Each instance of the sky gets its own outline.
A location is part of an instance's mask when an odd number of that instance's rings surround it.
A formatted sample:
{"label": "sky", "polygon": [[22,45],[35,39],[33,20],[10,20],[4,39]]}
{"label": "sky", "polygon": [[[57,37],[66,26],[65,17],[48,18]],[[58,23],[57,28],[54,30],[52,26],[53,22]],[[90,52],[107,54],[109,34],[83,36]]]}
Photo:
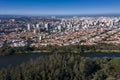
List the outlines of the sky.
{"label": "sky", "polygon": [[0,14],[8,14],[25,15],[71,15],[78,14],[78,15],[80,14],[84,15],[85,14],[119,14],[120,12],[120,0],[0,0]]}

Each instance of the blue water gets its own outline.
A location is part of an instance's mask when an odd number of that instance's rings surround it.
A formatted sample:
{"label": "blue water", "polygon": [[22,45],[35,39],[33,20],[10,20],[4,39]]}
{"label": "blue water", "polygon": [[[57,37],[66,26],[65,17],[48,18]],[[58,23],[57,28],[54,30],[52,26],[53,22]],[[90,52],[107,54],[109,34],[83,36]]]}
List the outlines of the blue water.
{"label": "blue water", "polygon": [[5,56],[1,56],[0,59],[0,68],[4,68],[8,66],[8,65],[15,66],[20,64],[24,62],[24,63],[27,62],[32,59],[36,59],[38,57],[46,55],[44,54],[23,54],[21,55],[17,55]]}
{"label": "blue water", "polygon": [[81,56],[93,58],[96,57],[100,58],[104,57],[115,58],[120,58],[120,53],[86,53],[88,54],[84,54]]}
{"label": "blue water", "polygon": [[[32,59],[34,60],[35,59],[38,57],[45,56],[50,56],[48,54],[44,54],[40,53],[38,54],[27,54],[17,55],[5,56],[1,56],[0,59],[0,68],[5,68],[9,65],[14,66],[18,65],[22,63],[25,63]],[[86,54],[85,53],[81,56],[85,57],[96,58],[96,57],[99,58],[107,57],[112,58],[120,58],[120,53],[92,53],[88,54],[90,53]]]}

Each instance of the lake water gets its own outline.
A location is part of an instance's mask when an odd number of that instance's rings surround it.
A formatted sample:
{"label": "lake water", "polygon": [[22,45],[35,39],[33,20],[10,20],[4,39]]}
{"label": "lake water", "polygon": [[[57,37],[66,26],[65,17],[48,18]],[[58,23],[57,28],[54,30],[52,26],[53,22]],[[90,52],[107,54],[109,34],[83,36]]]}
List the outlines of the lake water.
{"label": "lake water", "polygon": [[36,59],[36,58],[41,56],[45,56],[45,54],[41,54],[43,53],[39,54],[26,54],[16,55],[4,56],[0,56],[0,68],[5,67],[7,67],[9,65],[15,66],[20,64],[24,62],[27,62],[31,59]]}
{"label": "lake water", "polygon": [[[11,64],[13,66],[19,65],[20,64],[24,62],[27,62],[31,59],[36,59],[38,57],[47,55],[49,54],[44,54],[40,53],[38,54],[27,54],[17,55],[5,56],[1,56],[0,59],[0,68],[5,67],[6,67]],[[96,57],[100,58],[104,57],[115,58],[120,58],[120,53],[93,53],[89,54],[84,54],[81,56],[93,58]]]}
{"label": "lake water", "polygon": [[82,54],[82,56],[87,57],[93,58],[96,57],[100,58],[104,57],[115,58],[120,58],[120,53],[89,53],[91,54],[88,53],[86,54]]}

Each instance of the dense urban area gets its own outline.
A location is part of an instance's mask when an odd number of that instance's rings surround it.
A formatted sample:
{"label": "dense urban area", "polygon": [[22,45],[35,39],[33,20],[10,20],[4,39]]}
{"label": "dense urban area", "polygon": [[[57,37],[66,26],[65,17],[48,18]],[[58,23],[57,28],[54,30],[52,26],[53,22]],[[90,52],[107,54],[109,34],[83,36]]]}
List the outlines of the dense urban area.
{"label": "dense urban area", "polygon": [[113,44],[117,45],[120,44],[120,17],[76,17],[78,16],[72,17],[56,17],[52,16],[54,17],[29,17],[11,18],[1,18],[0,21],[0,47],[6,46],[17,47],[23,47],[29,44],[30,46],[39,47],[44,47],[48,45],[53,45],[64,46],[73,44],[73,45],[77,44],[84,45],[96,45],[99,43]]}

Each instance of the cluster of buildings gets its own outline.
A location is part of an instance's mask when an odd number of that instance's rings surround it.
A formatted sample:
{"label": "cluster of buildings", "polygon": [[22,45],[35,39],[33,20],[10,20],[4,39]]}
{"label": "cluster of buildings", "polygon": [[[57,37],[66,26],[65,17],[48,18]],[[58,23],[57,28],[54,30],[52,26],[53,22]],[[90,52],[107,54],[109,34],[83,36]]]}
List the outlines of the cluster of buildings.
{"label": "cluster of buildings", "polygon": [[14,47],[23,47],[29,44],[32,46],[39,47],[50,45],[58,45],[60,46],[73,44],[90,45],[96,45],[99,43],[116,44],[120,44],[120,17],[78,17],[74,16],[76,17],[67,17],[61,18],[57,17],[47,18],[26,18],[8,19],[0,19],[0,47],[7,45]]}

